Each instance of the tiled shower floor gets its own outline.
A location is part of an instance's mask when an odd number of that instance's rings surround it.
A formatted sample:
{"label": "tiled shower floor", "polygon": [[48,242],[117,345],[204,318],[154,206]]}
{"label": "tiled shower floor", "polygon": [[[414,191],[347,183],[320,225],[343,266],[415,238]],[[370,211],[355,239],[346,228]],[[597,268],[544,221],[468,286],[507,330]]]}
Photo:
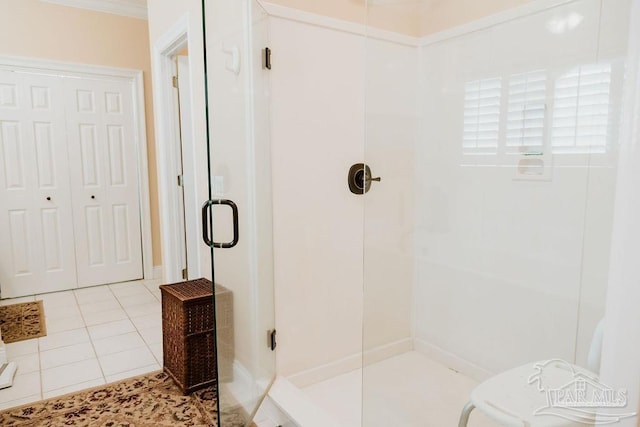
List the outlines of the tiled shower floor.
{"label": "tiled shower floor", "polygon": [[17,362],[18,367],[13,387],[0,390],[0,410],[88,388],[161,369],[162,361],[162,340],[159,280],[143,280],[74,290],[0,301],[0,305],[37,300],[43,300],[46,319],[47,337],[7,344],[8,360]]}
{"label": "tiled shower floor", "polygon": [[[374,427],[390,426],[399,427],[412,427],[417,426],[432,427],[457,426],[461,410],[467,401],[471,391],[478,384],[473,380],[438,363],[415,351],[411,351],[365,367],[364,376],[361,369],[329,379],[302,389],[315,405],[325,410],[342,427],[359,427],[363,425]],[[473,411],[469,423],[469,427],[497,427],[496,423],[488,419],[477,411]],[[363,391],[365,398],[363,407]]]}

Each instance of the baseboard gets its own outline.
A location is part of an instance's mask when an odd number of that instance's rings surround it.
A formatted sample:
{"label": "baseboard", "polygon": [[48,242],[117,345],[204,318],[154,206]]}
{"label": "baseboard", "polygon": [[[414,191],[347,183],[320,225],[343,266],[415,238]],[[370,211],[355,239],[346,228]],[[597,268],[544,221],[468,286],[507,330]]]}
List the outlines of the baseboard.
{"label": "baseboard", "polygon": [[[290,427],[298,426],[298,425],[285,410],[283,410],[270,396],[272,391],[270,391],[269,396],[266,397],[260,407],[260,408],[253,421],[257,427],[265,427],[282,426],[286,425]],[[284,405],[288,405],[286,401]]]}
{"label": "baseboard", "polygon": [[232,366],[233,372],[233,383],[243,390],[246,390],[253,387],[252,376],[250,372],[242,363],[235,359]]}
{"label": "baseboard", "polygon": [[[269,392],[269,396],[274,404],[283,414],[297,426],[310,427],[318,427],[337,426],[341,424],[325,411],[317,405],[302,391],[284,377],[277,377]],[[289,422],[282,425],[290,426]]]}
{"label": "baseboard", "polygon": [[413,338],[413,346],[416,351],[424,355],[430,359],[440,363],[445,366],[458,372],[479,382],[481,382],[493,376],[494,374],[479,366],[447,351],[433,344],[418,338]]}
{"label": "baseboard", "polygon": [[294,374],[286,377],[288,381],[298,388],[303,388],[330,378],[350,372],[361,368],[362,364],[362,355],[358,353],[338,360],[333,362]]}
{"label": "baseboard", "polygon": [[366,366],[380,361],[412,350],[414,344],[412,338],[406,338],[365,351],[364,356],[359,353],[307,370],[288,376],[286,379],[299,388],[303,388],[330,378],[347,373],[362,367],[363,359]]}
{"label": "baseboard", "polygon": [[394,342],[373,348],[364,352],[364,366],[368,366],[372,364],[413,350],[414,346],[413,339],[409,338],[405,338]]}
{"label": "baseboard", "polygon": [[163,277],[162,269],[162,265],[155,265],[157,266],[153,266],[153,277],[151,277],[155,280],[162,279]]}
{"label": "baseboard", "polygon": [[256,382],[255,377],[239,360],[234,359],[232,368],[233,372],[233,380],[229,382],[224,381],[220,382],[219,386],[225,395],[225,411],[239,412],[243,417],[247,418],[254,410],[258,400],[263,396],[270,386],[270,381],[260,380]]}

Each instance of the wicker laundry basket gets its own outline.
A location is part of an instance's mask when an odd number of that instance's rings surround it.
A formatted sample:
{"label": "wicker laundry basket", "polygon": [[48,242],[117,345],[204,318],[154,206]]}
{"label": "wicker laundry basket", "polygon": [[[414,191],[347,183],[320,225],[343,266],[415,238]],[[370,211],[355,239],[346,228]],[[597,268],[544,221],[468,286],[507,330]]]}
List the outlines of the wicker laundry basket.
{"label": "wicker laundry basket", "polygon": [[[232,381],[233,345],[233,305],[232,294],[228,289],[216,284],[216,294],[217,322],[214,322],[213,309],[212,282],[203,278],[173,284],[160,286],[162,298],[162,313],[164,369],[177,383],[185,394],[214,384],[216,377],[216,360],[217,358],[221,382]],[[218,352],[214,338],[214,326],[218,336]]]}

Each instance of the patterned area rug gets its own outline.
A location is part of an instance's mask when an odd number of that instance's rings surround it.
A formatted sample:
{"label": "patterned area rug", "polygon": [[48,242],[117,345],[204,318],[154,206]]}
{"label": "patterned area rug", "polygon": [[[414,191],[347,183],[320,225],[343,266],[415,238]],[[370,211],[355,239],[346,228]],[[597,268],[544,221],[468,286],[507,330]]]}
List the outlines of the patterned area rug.
{"label": "patterned area rug", "polygon": [[44,310],[42,301],[37,301],[33,302],[21,303],[4,306],[0,306],[0,328],[2,339],[5,343],[10,343],[46,336],[46,330]]}
{"label": "patterned area rug", "polygon": [[[185,396],[166,373],[160,371],[154,373],[26,405],[0,411],[0,426],[48,427],[77,426],[122,427],[159,427],[163,426],[218,427],[217,399],[215,390],[212,386]],[[244,413],[236,407],[226,410],[221,417],[223,427],[242,427],[248,424]]]}
{"label": "patterned area rug", "polygon": [[[216,394],[212,387],[184,396],[169,376],[163,372],[154,373],[39,402],[10,409],[0,412],[0,426],[76,426],[125,427],[194,426],[217,426]],[[223,426],[234,426],[234,419],[225,417]]]}

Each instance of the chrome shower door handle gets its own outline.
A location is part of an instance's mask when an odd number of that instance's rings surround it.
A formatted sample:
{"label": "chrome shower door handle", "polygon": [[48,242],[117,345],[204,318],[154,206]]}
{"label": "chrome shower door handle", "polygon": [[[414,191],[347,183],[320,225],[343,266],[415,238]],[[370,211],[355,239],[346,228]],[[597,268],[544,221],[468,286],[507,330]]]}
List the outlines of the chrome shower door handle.
{"label": "chrome shower door handle", "polygon": [[[239,227],[238,210],[237,206],[233,201],[225,199],[218,199],[214,200],[207,200],[202,207],[202,237],[206,245],[212,248],[231,248],[237,245],[239,238]],[[225,205],[231,207],[232,211],[233,225],[233,241],[226,243],[220,243],[212,241],[210,226],[209,228],[211,212],[211,207],[214,205]]]}

